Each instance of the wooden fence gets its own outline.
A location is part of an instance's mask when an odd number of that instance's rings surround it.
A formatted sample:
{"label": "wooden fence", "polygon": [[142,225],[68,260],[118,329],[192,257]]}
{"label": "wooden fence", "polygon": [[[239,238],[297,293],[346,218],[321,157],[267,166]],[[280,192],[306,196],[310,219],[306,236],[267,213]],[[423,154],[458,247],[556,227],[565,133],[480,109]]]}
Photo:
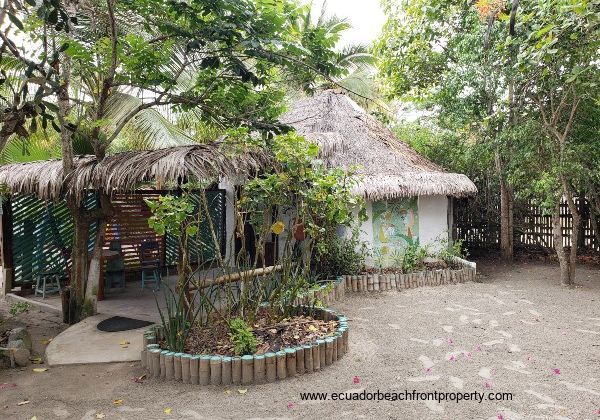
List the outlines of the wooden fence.
{"label": "wooden fence", "polygon": [[[460,199],[455,202],[454,209],[454,238],[463,240],[468,249],[487,248],[499,248],[500,230],[499,202],[489,202],[484,205],[476,199]],[[545,213],[541,208],[530,201],[516,201],[514,212],[514,245],[530,248],[544,248],[549,249],[554,247],[553,225],[551,216]],[[576,198],[576,202],[582,217],[582,222],[580,228],[579,246],[589,248],[598,251],[600,247],[590,219],[589,202],[584,198]],[[563,200],[560,206],[563,246],[571,246],[570,237],[573,227],[572,217],[567,202]]]}

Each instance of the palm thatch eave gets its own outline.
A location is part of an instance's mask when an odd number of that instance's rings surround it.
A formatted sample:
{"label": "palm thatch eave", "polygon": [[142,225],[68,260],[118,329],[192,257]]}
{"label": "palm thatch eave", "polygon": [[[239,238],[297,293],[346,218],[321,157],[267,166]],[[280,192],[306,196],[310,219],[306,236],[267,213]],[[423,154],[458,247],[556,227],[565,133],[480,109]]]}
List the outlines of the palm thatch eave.
{"label": "palm thatch eave", "polygon": [[221,141],[215,143],[173,147],[147,151],[124,152],[111,155],[99,162],[95,156],[80,156],[75,159],[75,170],[67,176],[63,173],[62,160],[51,160],[22,163],[0,166],[0,185],[5,185],[12,194],[31,194],[46,200],[55,200],[67,194],[72,194],[80,201],[89,189],[103,192],[110,195],[116,192],[124,192],[133,191],[142,183],[159,180],[165,184],[181,185],[185,180],[192,178],[199,180],[212,181],[224,176],[242,177],[248,176],[274,163],[267,150],[257,147],[246,147]]}

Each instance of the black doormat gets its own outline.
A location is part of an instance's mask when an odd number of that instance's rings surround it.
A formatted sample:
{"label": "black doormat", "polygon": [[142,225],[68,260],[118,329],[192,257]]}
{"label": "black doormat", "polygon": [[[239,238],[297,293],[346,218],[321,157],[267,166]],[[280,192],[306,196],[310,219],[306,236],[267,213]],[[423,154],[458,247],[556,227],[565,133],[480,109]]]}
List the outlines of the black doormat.
{"label": "black doormat", "polygon": [[113,316],[115,317],[108,318],[100,322],[97,326],[98,330],[106,332],[114,332],[132,330],[141,328],[155,324],[152,322],[141,320],[118,316]]}

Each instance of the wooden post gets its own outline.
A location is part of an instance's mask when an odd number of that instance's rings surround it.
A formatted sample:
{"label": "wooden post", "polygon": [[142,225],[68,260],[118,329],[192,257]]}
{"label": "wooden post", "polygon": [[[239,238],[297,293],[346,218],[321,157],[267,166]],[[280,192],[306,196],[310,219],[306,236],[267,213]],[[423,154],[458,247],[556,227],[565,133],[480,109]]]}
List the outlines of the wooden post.
{"label": "wooden post", "polygon": [[222,356],[214,356],[210,358],[210,385],[220,385],[222,378]]}
{"label": "wooden post", "polygon": [[265,365],[266,363],[264,355],[255,355],[254,358],[254,384],[261,384],[265,383]]}
{"label": "wooden post", "polygon": [[285,379],[287,376],[287,369],[286,354],[284,351],[280,351],[276,353],[277,360],[276,362],[277,374],[277,378],[281,380],[281,379]]}
{"label": "wooden post", "polygon": [[4,296],[12,291],[12,214],[10,202],[4,202],[0,197],[0,296]]}
{"label": "wooden post", "polygon": [[265,357],[266,380],[266,381],[270,383],[275,381],[277,377],[276,357],[275,353],[267,353],[266,352]]}

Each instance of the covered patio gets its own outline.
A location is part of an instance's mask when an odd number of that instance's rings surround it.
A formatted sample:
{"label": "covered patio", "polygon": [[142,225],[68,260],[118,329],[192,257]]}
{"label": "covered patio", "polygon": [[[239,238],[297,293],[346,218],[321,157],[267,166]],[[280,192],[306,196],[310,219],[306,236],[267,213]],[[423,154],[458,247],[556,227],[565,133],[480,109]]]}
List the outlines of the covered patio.
{"label": "covered patio", "polygon": [[[0,166],[0,184],[9,190],[2,203],[0,235],[0,294],[16,293],[24,295],[31,294],[41,277],[49,273],[59,278],[63,286],[69,282],[71,267],[71,254],[74,231],[71,216],[64,197],[75,197],[83,210],[93,209],[100,206],[98,194],[110,197],[112,213],[103,221],[106,227],[99,233],[96,221],[91,221],[88,249],[91,255],[98,238],[102,246],[101,275],[97,292],[98,302],[105,298],[104,288],[111,288],[115,282],[120,285],[141,280],[140,249],[145,241],[156,242],[157,257],[163,275],[174,274],[178,259],[178,240],[168,235],[159,235],[147,225],[151,213],[146,201],[156,200],[162,195],[179,195],[181,186],[191,181],[201,182],[209,188],[196,191],[196,211],[206,220],[192,249],[197,267],[209,266],[218,258],[229,259],[231,251],[226,245],[226,235],[232,232],[231,219],[233,197],[231,191],[215,188],[224,179],[228,177],[238,179],[256,173],[271,160],[263,149],[235,144],[223,140],[212,144],[175,147],[151,151],[118,153],[99,161],[93,156],[77,157],[74,172],[65,176],[61,160],[53,160]],[[206,197],[208,214],[204,214],[199,196]],[[211,229],[216,232],[218,243],[213,242]]]}
{"label": "covered patio", "polygon": [[[100,224],[97,220],[90,222],[89,253],[101,243],[100,277],[98,287],[85,287],[97,296],[96,314],[70,327],[53,339],[45,351],[49,365],[131,361],[140,360],[141,338],[140,328],[109,332],[98,330],[98,323],[112,317],[120,317],[153,323],[160,322],[159,308],[165,309],[168,291],[177,289],[178,238],[158,234],[147,225],[151,213],[146,200],[156,200],[162,195],[179,194],[183,185],[195,180],[197,194],[204,202],[197,198],[196,210],[205,220],[191,249],[196,279],[208,284],[207,295],[216,307],[222,299],[217,287],[210,286],[213,280],[224,273],[223,268],[232,251],[225,247],[227,232],[233,233],[233,226],[227,226],[225,212],[232,212],[229,192],[215,187],[225,178],[241,179],[259,171],[271,161],[264,149],[242,147],[224,140],[206,145],[183,146],[151,151],[118,153],[99,161],[93,156],[77,157],[74,172],[64,174],[61,160],[8,165],[0,167],[0,185],[7,187],[9,194],[4,194],[0,231],[0,294],[13,301],[24,301],[43,310],[59,313],[63,312],[61,296],[57,293],[36,294],[40,279],[47,275],[58,280],[62,289],[72,281],[71,250],[75,228],[65,198],[75,197],[83,211],[101,205],[98,196],[102,194],[110,198],[112,211]],[[143,287],[143,261],[140,257],[140,248],[149,241],[153,242],[160,276],[160,286]]]}

